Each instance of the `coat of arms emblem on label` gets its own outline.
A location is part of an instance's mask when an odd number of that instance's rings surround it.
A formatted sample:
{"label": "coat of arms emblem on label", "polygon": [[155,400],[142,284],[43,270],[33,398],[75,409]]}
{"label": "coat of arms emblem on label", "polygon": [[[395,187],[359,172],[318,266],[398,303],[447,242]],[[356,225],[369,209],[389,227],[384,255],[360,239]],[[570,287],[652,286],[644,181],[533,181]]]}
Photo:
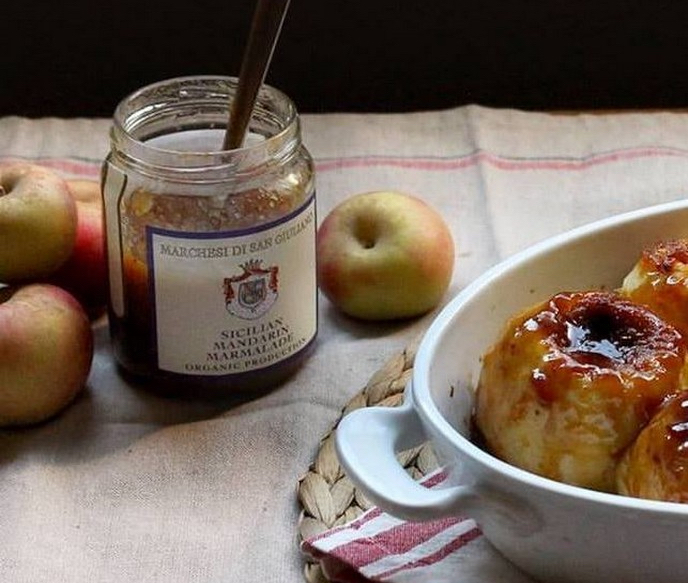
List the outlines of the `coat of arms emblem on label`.
{"label": "coat of arms emblem on label", "polygon": [[226,309],[232,314],[240,318],[250,320],[258,318],[267,313],[277,299],[279,283],[278,276],[279,270],[278,266],[263,268],[261,260],[250,260],[240,266],[243,270],[242,274],[223,279]]}

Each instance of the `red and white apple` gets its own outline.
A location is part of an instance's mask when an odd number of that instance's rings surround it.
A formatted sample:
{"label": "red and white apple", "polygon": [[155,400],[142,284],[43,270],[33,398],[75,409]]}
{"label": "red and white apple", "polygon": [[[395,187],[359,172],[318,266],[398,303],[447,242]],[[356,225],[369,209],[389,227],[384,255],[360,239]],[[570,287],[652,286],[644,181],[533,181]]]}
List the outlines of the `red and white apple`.
{"label": "red and white apple", "polygon": [[27,281],[48,276],[61,266],[72,252],[76,237],[77,219],[76,205],[69,191],[66,181],[53,172],[32,164],[17,163],[0,166],[0,281],[5,283]]}
{"label": "red and white apple", "polygon": [[107,303],[108,286],[107,281],[107,269],[104,242],[102,200],[99,182],[91,180],[67,180],[68,187],[76,204],[77,216],[77,225],[76,238],[72,253],[64,264],[49,278],[49,282],[64,288],[80,301],[92,318],[103,313]]}
{"label": "red and white apple", "polygon": [[427,312],[439,304],[451,280],[454,264],[454,242],[448,226],[438,212],[424,201],[416,196],[395,191],[374,191],[351,196],[330,211],[321,224],[317,233],[318,284],[324,295],[341,311],[353,317],[368,320],[388,320],[415,317]]}
{"label": "red and white apple", "polygon": [[56,415],[70,403],[85,385],[90,371],[93,355],[93,332],[88,318],[80,303],[70,294],[59,287],[46,284],[31,284],[14,288],[0,288],[0,427],[38,423]]}

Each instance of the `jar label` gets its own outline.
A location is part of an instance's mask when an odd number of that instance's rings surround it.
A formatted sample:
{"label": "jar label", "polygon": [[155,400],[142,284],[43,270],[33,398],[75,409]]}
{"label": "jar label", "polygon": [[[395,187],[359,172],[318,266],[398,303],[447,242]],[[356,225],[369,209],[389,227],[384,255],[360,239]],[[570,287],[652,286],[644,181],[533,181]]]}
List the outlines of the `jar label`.
{"label": "jar label", "polygon": [[181,232],[147,226],[148,262],[155,308],[155,328],[159,369],[175,373],[214,376],[241,373],[274,365],[295,354],[311,342],[317,332],[317,290],[315,260],[315,198],[313,195],[306,204],[295,212],[267,225],[238,232]]}

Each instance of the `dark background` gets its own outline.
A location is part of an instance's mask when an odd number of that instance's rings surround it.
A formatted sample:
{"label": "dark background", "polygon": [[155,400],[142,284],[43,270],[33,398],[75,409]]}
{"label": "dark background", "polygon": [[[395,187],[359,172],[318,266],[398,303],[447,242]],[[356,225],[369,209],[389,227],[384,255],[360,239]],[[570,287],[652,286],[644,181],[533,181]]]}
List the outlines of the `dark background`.
{"label": "dark background", "polygon": [[[267,81],[291,95],[301,112],[397,112],[452,107],[472,103],[496,107],[561,110],[580,109],[681,108],[688,104],[688,5],[685,1],[579,0],[433,0],[292,0]],[[3,6],[0,42],[0,115],[110,116],[119,99],[140,86],[169,77],[198,74],[237,74],[254,7],[254,0],[198,0],[176,4],[123,1],[106,3],[71,0],[39,7],[33,2],[10,2]]]}

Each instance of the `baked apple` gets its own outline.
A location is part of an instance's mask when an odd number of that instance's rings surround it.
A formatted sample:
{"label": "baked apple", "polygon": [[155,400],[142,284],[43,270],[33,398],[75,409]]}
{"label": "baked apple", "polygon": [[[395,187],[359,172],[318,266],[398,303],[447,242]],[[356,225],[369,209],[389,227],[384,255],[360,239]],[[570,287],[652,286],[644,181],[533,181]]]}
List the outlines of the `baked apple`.
{"label": "baked apple", "polygon": [[476,423],[488,450],[511,464],[557,481],[604,491],[614,491],[616,465],[623,451],[632,443],[664,398],[678,392],[686,351],[685,341],[679,332],[648,309],[611,292],[585,291],[559,294],[511,319],[502,336],[485,356],[477,390]]}
{"label": "baked apple", "polygon": [[631,300],[645,305],[677,328],[688,338],[688,239],[677,239],[658,242],[646,248],[633,268],[625,278],[620,291]]}
{"label": "baked apple", "polygon": [[642,498],[684,503],[688,502],[688,392],[684,392],[667,400],[659,409],[626,452],[617,468],[617,489],[620,494]]}

